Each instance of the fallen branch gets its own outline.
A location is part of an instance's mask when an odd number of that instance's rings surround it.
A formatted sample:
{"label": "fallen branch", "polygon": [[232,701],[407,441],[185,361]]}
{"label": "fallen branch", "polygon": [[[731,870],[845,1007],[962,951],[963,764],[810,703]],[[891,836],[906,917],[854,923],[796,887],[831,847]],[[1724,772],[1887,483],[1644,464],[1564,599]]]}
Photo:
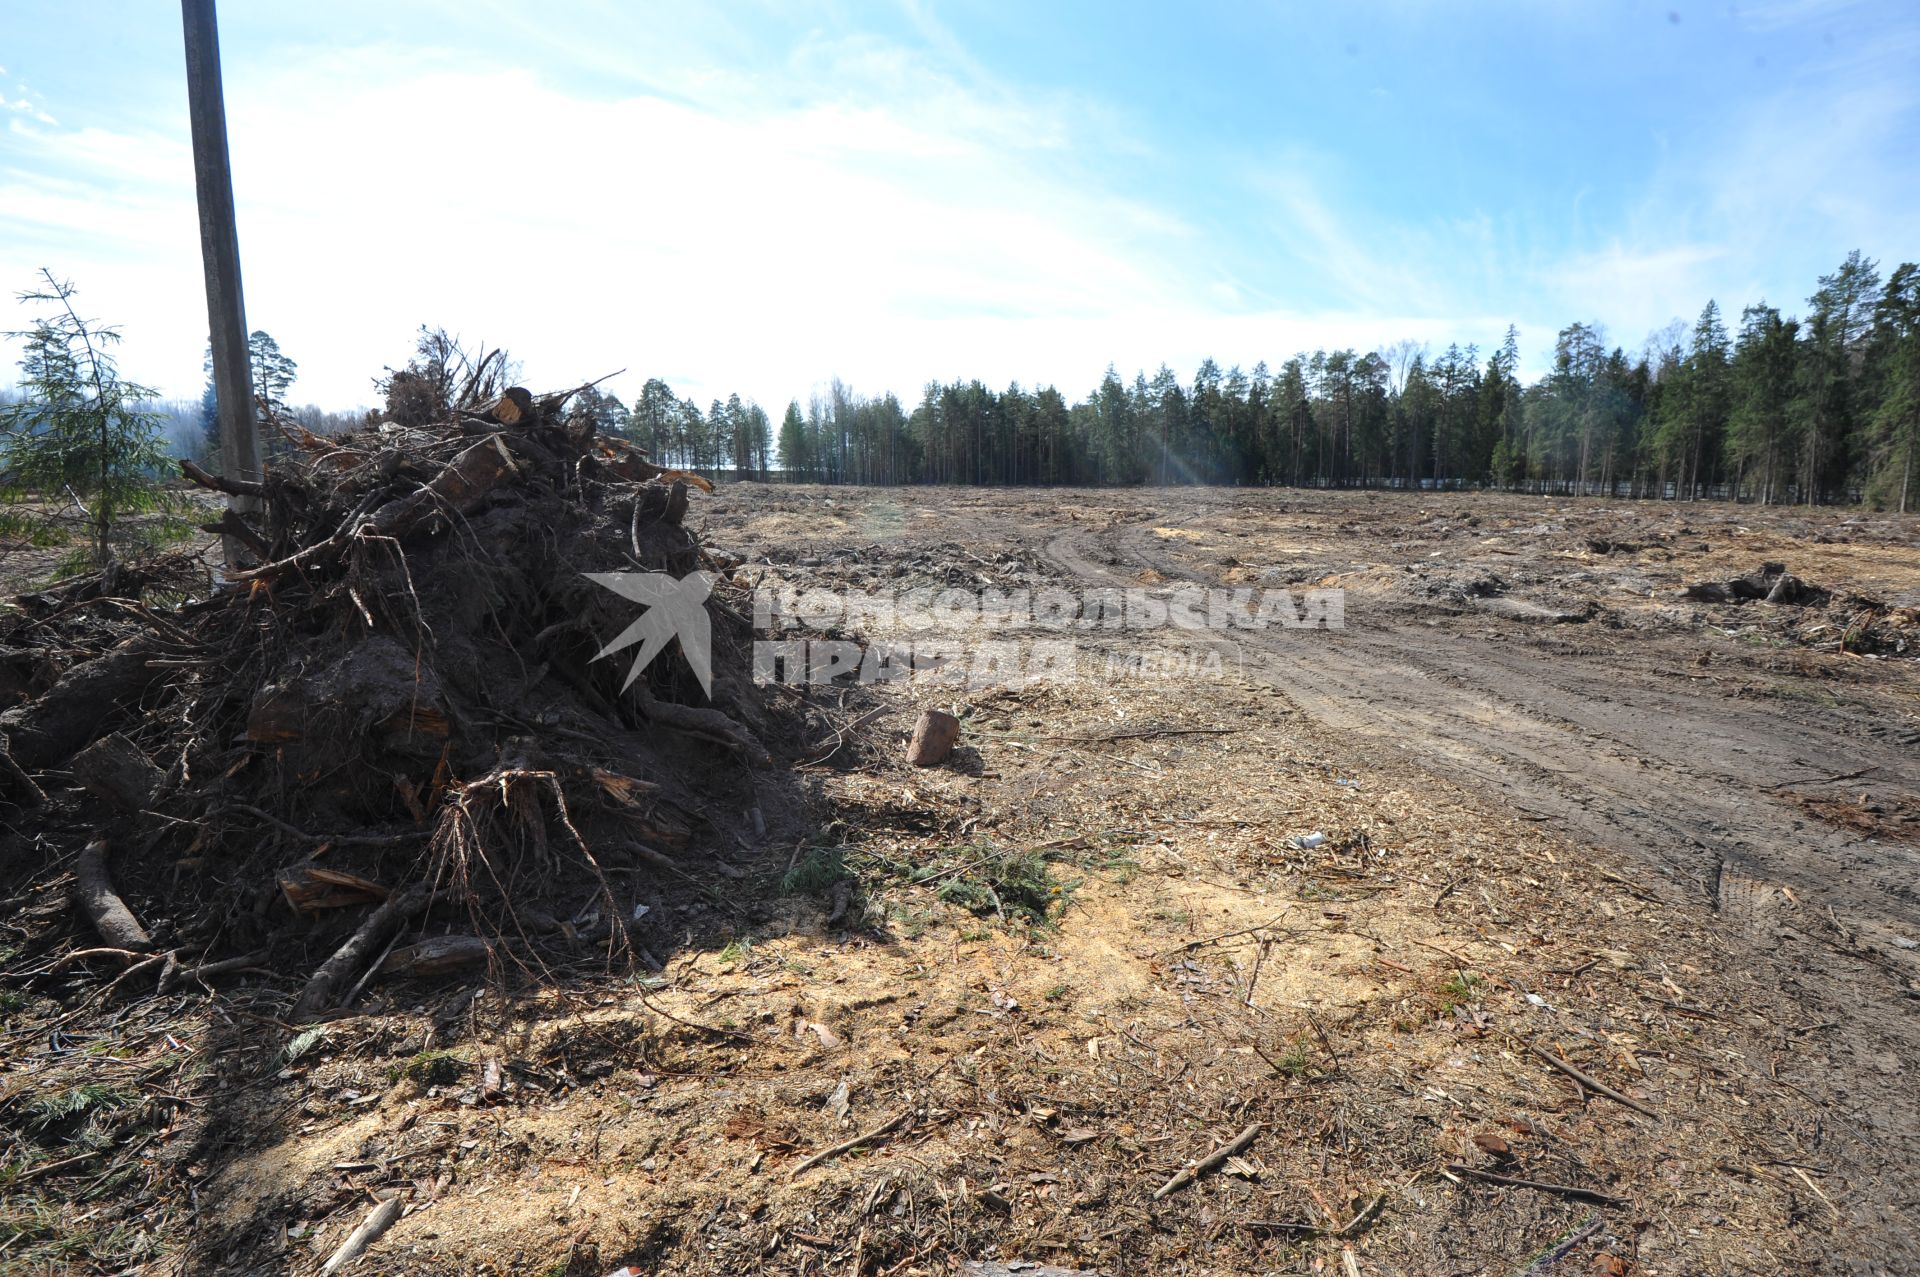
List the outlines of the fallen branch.
{"label": "fallen branch", "polygon": [[914,1111],[910,1108],[902,1111],[879,1126],[810,1156],[794,1166],[789,1172],[789,1178],[795,1178],[810,1168],[889,1134],[906,1122]]}
{"label": "fallen branch", "polygon": [[1504,1186],[1521,1187],[1591,1202],[1604,1206],[1624,1206],[1629,1204],[1627,1199],[1617,1197],[1592,1189],[1577,1186],[1557,1184],[1504,1175],[1453,1162],[1446,1167],[1449,1172]]}
{"label": "fallen branch", "polygon": [[1326,1226],[1302,1221],[1268,1220],[1251,1220],[1245,1222],[1244,1227],[1259,1232],[1282,1232],[1296,1235],[1348,1239],[1366,1230],[1377,1220],[1386,1202],[1386,1193],[1375,1196],[1363,1206],[1346,1225],[1333,1230]]}
{"label": "fallen branch", "polygon": [[262,481],[243,480],[212,474],[191,460],[183,458],[178,462],[184,477],[201,487],[233,496],[260,497],[265,494],[266,486]]}
{"label": "fallen branch", "polygon": [[1792,779],[1764,787],[1770,792],[1791,786],[1833,783],[1861,778],[1880,769],[1876,766],[1870,766],[1842,774]]}
{"label": "fallen branch", "polygon": [[682,880],[714,902],[732,910],[738,911],[738,904],[685,870],[675,861],[661,852],[639,842],[628,842],[621,845],[623,849],[648,866]]}
{"label": "fallen branch", "polygon": [[73,900],[86,914],[101,937],[113,948],[144,953],[152,948],[152,939],[113,888],[106,864],[107,842],[103,839],[96,839],[88,844],[76,861]]}
{"label": "fallen branch", "polygon": [[157,992],[164,994],[183,982],[191,981],[203,984],[214,977],[257,967],[268,957],[266,951],[261,951],[189,967],[175,967],[162,973]]}
{"label": "fallen branch", "polygon": [[1658,1119],[1659,1115],[1655,1110],[1594,1078],[1535,1043],[1528,1043],[1530,1051],[1583,1086],[1651,1118]]}
{"label": "fallen branch", "polygon": [[83,961],[103,957],[117,957],[128,963],[138,960],[142,954],[126,949],[109,947],[91,947],[70,952],[52,963],[47,969],[49,974],[55,974]]}
{"label": "fallen branch", "polygon": [[1179,1171],[1151,1195],[1155,1201],[1185,1187],[1219,1166],[1229,1158],[1242,1152],[1252,1143],[1262,1124],[1256,1122],[1248,1126],[1231,1141],[1215,1149],[1197,1162]]}
{"label": "fallen branch", "polygon": [[328,1277],[356,1259],[400,1217],[403,1209],[401,1199],[396,1196],[379,1204],[333,1253],[320,1270],[322,1277]]}
{"label": "fallen branch", "polygon": [[1223,940],[1235,938],[1273,929],[1281,919],[1277,917],[1271,921],[1251,927],[1215,934],[1188,941],[1155,955],[1160,958],[1169,956]]}
{"label": "fallen branch", "polygon": [[431,892],[425,886],[416,886],[392,896],[371,913],[356,932],[314,973],[288,1015],[289,1022],[296,1024],[309,1022],[330,1006],[335,989],[365,962],[405,921],[426,908],[431,899]]}
{"label": "fallen branch", "polygon": [[266,560],[271,550],[266,540],[233,509],[226,508],[217,522],[198,525],[202,531],[218,535],[233,537],[243,544],[257,559]]}
{"label": "fallen branch", "polygon": [[22,800],[19,805],[23,807],[40,807],[46,804],[46,794],[32,778],[13,758],[10,743],[4,734],[0,734],[0,770],[15,783],[21,792]]}

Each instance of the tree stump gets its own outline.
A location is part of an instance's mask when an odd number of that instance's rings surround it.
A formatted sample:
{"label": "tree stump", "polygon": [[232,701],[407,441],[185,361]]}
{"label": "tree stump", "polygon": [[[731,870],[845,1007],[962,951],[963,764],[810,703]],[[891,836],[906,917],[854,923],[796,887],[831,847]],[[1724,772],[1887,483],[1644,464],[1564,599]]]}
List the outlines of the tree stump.
{"label": "tree stump", "polygon": [[916,724],[908,752],[908,760],[911,765],[925,767],[937,765],[948,758],[959,739],[960,727],[958,719],[951,714],[940,710],[929,709],[922,712]]}

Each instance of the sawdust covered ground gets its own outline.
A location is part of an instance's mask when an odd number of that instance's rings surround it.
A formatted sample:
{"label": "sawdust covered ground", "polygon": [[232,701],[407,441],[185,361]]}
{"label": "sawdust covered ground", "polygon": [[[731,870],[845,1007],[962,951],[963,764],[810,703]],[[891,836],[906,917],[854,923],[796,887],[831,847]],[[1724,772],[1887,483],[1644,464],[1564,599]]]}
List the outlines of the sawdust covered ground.
{"label": "sawdust covered ground", "polygon": [[[1916,670],[1902,609],[1918,602],[1912,521],[1715,507],[1615,507],[1506,498],[1210,493],[863,492],[737,486],[708,506],[706,539],[784,577],[839,587],[1256,584],[1347,588],[1349,629],[1252,642],[1207,678],[1100,678],[1030,689],[904,686],[810,692],[821,762],[805,769],[810,819],[797,837],[726,849],[743,872],[714,900],[660,883],[647,900],[673,915],[683,941],[658,976],[377,988],[362,1013],[300,1038],[229,1004],[147,1002],[65,1028],[95,1077],[181,1097],[133,1158],[147,1213],[128,1220],[103,1198],[64,1216],[77,1235],[199,1272],[313,1272],[383,1192],[402,1191],[409,1207],[356,1272],[937,1273],[989,1258],[1116,1273],[1903,1272],[1920,1263],[1913,1227],[1912,903],[1891,887],[1911,863]],[[1695,607],[1674,592],[1776,559],[1835,598],[1819,608]],[[963,714],[963,748],[941,769],[908,769],[900,749],[917,709],[935,702]],[[40,1019],[10,1038],[14,1079],[67,1065]],[[1245,1150],[1184,1188],[1154,1196],[1178,1170],[1251,1127]],[[1480,603],[1503,596],[1580,619],[1523,622]],[[882,1127],[872,1142],[802,1169],[807,1157]],[[1826,735],[1860,742],[1851,767],[1832,765]],[[1588,1090],[1541,1054],[1554,1054],[1618,1095]],[[1119,640],[1080,639],[1096,670]],[[74,1269],[113,1270],[105,1255],[77,1253]]]}

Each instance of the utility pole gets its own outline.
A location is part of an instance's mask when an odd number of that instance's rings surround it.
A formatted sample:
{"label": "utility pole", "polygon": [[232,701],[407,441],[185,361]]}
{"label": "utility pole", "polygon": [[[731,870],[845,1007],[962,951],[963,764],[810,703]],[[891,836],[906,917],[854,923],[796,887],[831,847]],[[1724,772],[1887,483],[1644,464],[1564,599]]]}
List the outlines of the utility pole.
{"label": "utility pole", "polygon": [[[256,481],[261,478],[260,449],[255,417],[223,96],[215,0],[181,0],[193,152],[223,473],[231,479]],[[237,510],[253,508],[254,498],[230,497],[229,506]],[[231,536],[226,539],[226,562],[237,565],[236,544]]]}

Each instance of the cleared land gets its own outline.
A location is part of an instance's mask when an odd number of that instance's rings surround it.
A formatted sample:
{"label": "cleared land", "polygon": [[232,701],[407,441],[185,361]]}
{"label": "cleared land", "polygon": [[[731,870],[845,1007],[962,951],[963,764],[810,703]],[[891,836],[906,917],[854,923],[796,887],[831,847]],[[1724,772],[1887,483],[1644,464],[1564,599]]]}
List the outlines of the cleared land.
{"label": "cleared land", "polygon": [[[709,844],[721,892],[639,878],[658,975],[374,987],[357,1014],[301,1038],[221,1002],[146,1001],[48,1033],[58,1008],[29,997],[10,1010],[3,1105],[43,1104],[63,1077],[121,1088],[88,1121],[150,1111],[161,1085],[183,1102],[100,1160],[119,1196],[54,1203],[21,1252],[67,1237],[76,1267],[108,1268],[107,1249],[184,1255],[188,1271],[313,1271],[389,1191],[408,1206],[355,1271],[933,1273],[988,1258],[1124,1273],[1905,1272],[1920,1264],[1913,1165],[1920,1161],[1920,898],[1920,521],[1858,514],[1483,497],[1204,490],[1053,491],[857,490],[734,485],[695,508],[705,539],[760,572],[830,589],[1265,586],[1346,590],[1346,629],[1238,633],[1222,676],[956,690],[927,682],[772,692],[810,725],[791,774],[758,790],[767,828]],[[1802,604],[1688,601],[1681,587],[1754,575],[1769,562],[1823,593]],[[937,702],[963,713],[962,749],[942,768],[909,769],[901,749],[918,709]],[[1077,633],[1090,670],[1138,644],[1130,634]],[[1253,1128],[1238,1152],[1164,1194],[1179,1170]],[[26,887],[23,927],[64,914]],[[15,1177],[10,1223],[32,1199]]]}

